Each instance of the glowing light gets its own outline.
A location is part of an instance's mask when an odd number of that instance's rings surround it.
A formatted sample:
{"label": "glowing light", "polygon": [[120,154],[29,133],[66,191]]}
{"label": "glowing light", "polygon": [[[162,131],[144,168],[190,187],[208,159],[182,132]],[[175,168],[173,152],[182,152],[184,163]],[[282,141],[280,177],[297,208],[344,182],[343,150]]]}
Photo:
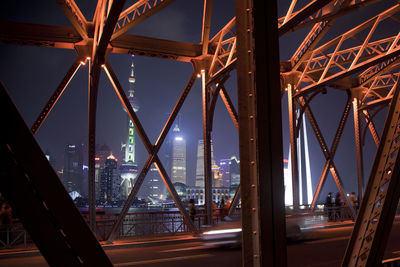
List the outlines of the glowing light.
{"label": "glowing light", "polygon": [[105,64],[102,64],[101,67],[104,68],[105,66]]}
{"label": "glowing light", "polygon": [[86,63],[83,61],[80,62],[81,65],[85,65]]}
{"label": "glowing light", "polygon": [[200,72],[198,75],[197,73],[197,78],[200,78],[201,76]]}
{"label": "glowing light", "polygon": [[100,158],[99,157],[95,157],[95,161],[100,161]]}
{"label": "glowing light", "polygon": [[183,139],[182,137],[176,137],[175,140],[180,141],[184,140]]}
{"label": "glowing light", "polygon": [[240,228],[235,228],[231,229],[217,230],[216,230],[205,232],[204,233],[205,235],[218,234],[231,233],[240,232],[243,230]]}
{"label": "glowing light", "polygon": [[91,60],[91,57],[88,57],[85,59],[90,60]]}
{"label": "glowing light", "polygon": [[71,148],[75,148],[75,145],[70,145],[67,147]]}

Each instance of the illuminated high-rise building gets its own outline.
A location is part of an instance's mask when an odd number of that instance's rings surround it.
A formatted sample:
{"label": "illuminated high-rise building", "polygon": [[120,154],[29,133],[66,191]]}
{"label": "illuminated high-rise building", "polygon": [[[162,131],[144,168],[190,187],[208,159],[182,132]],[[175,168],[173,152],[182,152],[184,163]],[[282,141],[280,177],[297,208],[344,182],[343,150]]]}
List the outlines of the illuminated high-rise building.
{"label": "illuminated high-rise building", "polygon": [[230,171],[231,159],[221,159],[219,163],[219,175],[221,178],[221,183],[222,187],[230,187],[231,179]]}
{"label": "illuminated high-rise building", "polygon": [[77,191],[80,195],[82,191],[83,175],[83,150],[82,145],[67,144],[64,151],[64,164],[63,175],[62,180],[65,187],[68,192]]}
{"label": "illuminated high-rise building", "polygon": [[[131,190],[137,175],[137,166],[135,156],[135,130],[133,122],[130,119],[128,113],[127,116],[126,141],[122,144],[122,148],[124,155],[124,162],[121,166],[120,169],[122,181],[121,184],[121,199],[126,199],[128,196]],[[137,101],[134,95],[134,85],[135,81],[133,56],[132,54],[131,63],[131,70],[130,75],[128,80],[129,82],[128,99],[132,108],[136,112],[140,109]]]}
{"label": "illuminated high-rise building", "polygon": [[[204,140],[199,140],[198,143],[197,150],[197,154],[196,173],[196,179],[195,186],[202,187],[204,187]],[[211,166],[217,165],[215,163],[213,151],[213,144],[211,139]],[[212,174],[212,177],[214,177],[214,174]]]}
{"label": "illuminated high-rise building", "polygon": [[111,154],[106,159],[104,167],[101,171],[100,176],[100,201],[103,203],[112,204],[118,202],[120,197],[121,186],[120,188],[121,180],[120,173],[117,167],[117,159]]}
{"label": "illuminated high-rise building", "polygon": [[179,183],[186,184],[186,141],[181,133],[180,129],[176,123],[173,132],[172,146],[171,171],[171,183]]}

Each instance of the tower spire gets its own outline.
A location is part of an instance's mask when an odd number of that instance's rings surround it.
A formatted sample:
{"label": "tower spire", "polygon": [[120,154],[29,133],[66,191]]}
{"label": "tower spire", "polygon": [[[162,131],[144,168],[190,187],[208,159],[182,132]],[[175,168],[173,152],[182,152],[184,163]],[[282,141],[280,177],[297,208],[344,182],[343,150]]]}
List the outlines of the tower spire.
{"label": "tower spire", "polygon": [[133,97],[134,89],[135,78],[134,73],[134,64],[133,60],[134,56],[132,53],[131,60],[131,70],[129,78],[129,90],[128,90],[130,98],[131,97]]}

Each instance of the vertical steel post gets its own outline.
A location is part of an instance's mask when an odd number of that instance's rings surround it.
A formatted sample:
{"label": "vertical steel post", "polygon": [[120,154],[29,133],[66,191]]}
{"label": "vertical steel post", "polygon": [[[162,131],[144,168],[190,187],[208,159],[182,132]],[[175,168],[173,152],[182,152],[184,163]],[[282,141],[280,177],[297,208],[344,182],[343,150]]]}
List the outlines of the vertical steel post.
{"label": "vertical steel post", "polygon": [[90,227],[95,234],[96,230],[96,217],[95,202],[96,198],[95,193],[95,138],[96,118],[96,114],[98,86],[98,79],[96,80],[94,69],[99,68],[91,65],[91,61],[89,60],[89,75],[88,104],[88,125],[89,123],[88,132],[88,202],[89,224]]}
{"label": "vertical steel post", "polygon": [[209,114],[210,98],[210,94],[206,85],[207,83],[207,75],[204,69],[201,70],[202,86],[202,95],[203,117],[203,130],[204,164],[204,184],[205,200],[206,222],[208,225],[212,225],[212,184],[211,161],[211,136]]}
{"label": "vertical steel post", "polygon": [[361,201],[363,192],[364,184],[364,180],[363,159],[362,145],[361,138],[361,128],[360,113],[358,109],[358,99],[354,97],[353,102],[354,126],[355,134],[355,144],[356,148],[357,164],[357,170],[358,192],[358,196],[360,203]]}
{"label": "vertical steel post", "polygon": [[241,189],[243,236],[243,266],[286,266],[286,246],[283,171],[282,126],[279,68],[279,54],[276,7],[276,1],[260,1],[236,0],[237,33],[237,48],[238,62],[237,67],[238,89],[239,119],[239,136]]}
{"label": "vertical steel post", "polygon": [[296,127],[297,118],[296,111],[296,107],[294,101],[293,95],[294,87],[292,84],[288,84],[288,88],[287,92],[288,92],[289,125],[290,137],[291,159],[291,167],[292,181],[293,207],[296,211],[299,207],[299,179],[298,166],[297,139],[296,132],[297,134]]}

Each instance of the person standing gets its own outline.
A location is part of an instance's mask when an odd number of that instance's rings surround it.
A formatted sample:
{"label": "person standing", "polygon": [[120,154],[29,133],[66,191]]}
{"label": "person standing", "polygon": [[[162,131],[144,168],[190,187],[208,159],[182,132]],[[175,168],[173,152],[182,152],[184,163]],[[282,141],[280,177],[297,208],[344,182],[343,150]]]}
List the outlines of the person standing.
{"label": "person standing", "polygon": [[188,206],[189,208],[189,214],[192,221],[194,222],[196,213],[195,203],[194,199],[190,199],[189,202]]}
{"label": "person standing", "polygon": [[325,207],[327,211],[328,217],[328,221],[332,221],[333,220],[332,215],[332,192],[329,192],[325,200]]}

